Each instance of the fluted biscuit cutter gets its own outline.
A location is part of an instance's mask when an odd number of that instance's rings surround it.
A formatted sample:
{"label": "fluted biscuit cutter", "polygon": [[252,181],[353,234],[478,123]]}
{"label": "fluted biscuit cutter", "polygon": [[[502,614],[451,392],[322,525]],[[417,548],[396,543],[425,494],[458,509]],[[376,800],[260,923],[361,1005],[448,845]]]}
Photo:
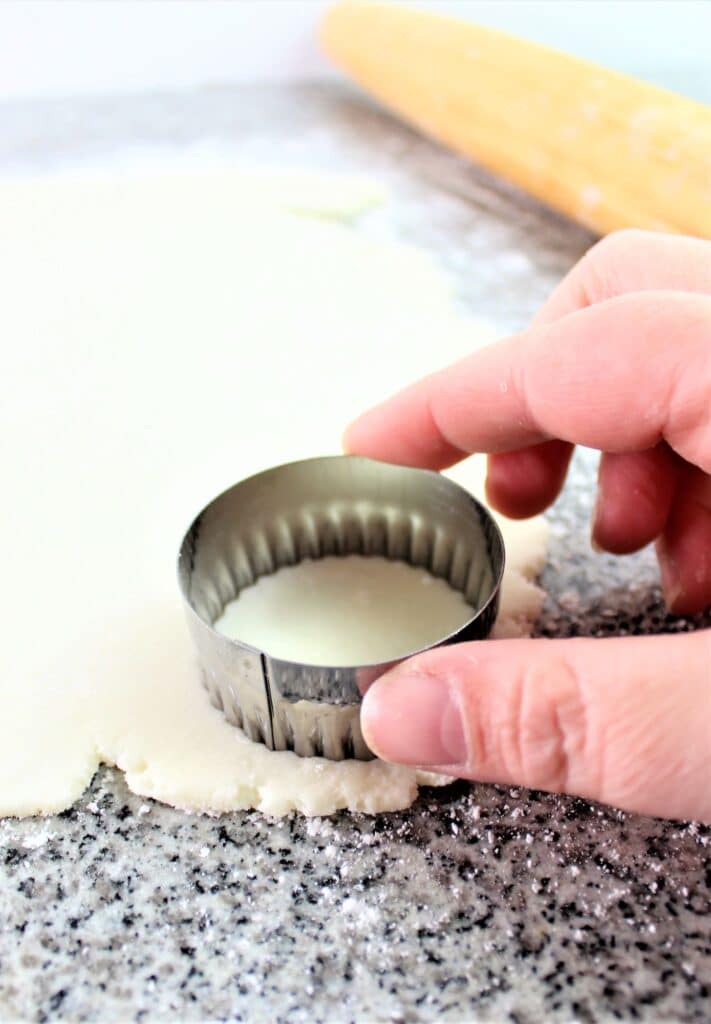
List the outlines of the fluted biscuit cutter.
{"label": "fluted biscuit cutter", "polygon": [[473,606],[470,620],[434,645],[485,638],[491,630],[497,612],[505,555],[501,533],[488,511],[459,485],[437,473],[348,456],[331,456],[282,465],[246,479],[219,495],[195,519],[182,542],[178,563],[179,581],[202,678],[213,703],[250,738],[274,750],[294,750],[299,756],[369,759],[373,756],[360,733],[359,704],[369,685],[402,658],[387,663],[332,667],[289,662],[217,632],[213,627],[226,605],[255,580],[286,565],[330,555],[377,555],[408,562],[448,581]]}

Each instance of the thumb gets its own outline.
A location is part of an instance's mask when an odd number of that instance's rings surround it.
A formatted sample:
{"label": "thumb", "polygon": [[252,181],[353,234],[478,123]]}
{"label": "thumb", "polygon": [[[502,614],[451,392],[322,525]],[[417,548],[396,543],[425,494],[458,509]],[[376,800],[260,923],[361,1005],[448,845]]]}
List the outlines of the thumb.
{"label": "thumb", "polygon": [[483,641],[436,649],[402,664],[375,682],[363,699],[362,728],[369,747],[387,761],[439,768],[455,776],[574,794],[643,813],[711,821],[711,630],[683,635],[614,639]]}

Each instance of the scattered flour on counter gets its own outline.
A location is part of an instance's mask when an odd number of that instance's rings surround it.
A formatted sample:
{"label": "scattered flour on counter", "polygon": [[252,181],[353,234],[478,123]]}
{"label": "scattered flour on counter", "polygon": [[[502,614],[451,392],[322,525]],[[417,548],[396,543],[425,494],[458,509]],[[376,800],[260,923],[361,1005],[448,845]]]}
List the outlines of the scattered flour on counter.
{"label": "scattered flour on counter", "polygon": [[[322,816],[344,807],[369,813],[408,807],[421,783],[435,784],[442,779],[376,761],[341,763],[302,759],[251,743],[212,707],[197,680],[175,580],[175,558],[182,533],[199,508],[230,484],[272,464],[338,451],[342,426],[361,409],[430,369],[460,357],[481,341],[481,331],[454,314],[449,283],[424,253],[404,245],[374,240],[348,226],[288,212],[295,206],[317,212],[315,198],[324,192],[330,213],[355,211],[373,200],[373,188],[335,178],[295,183],[291,199],[289,179],[261,188],[236,173],[0,183],[3,373],[0,388],[0,430],[11,441],[0,452],[5,544],[1,604],[5,638],[0,655],[0,815],[44,814],[65,809],[83,792],[101,762],[119,766],[134,792],[186,809],[214,813],[249,807],[276,816],[294,810]],[[543,598],[533,581],[545,558],[545,526],[538,521],[502,524],[509,554],[497,636],[526,635]],[[481,494],[481,464],[472,459],[450,475]]]}
{"label": "scattered flour on counter", "polygon": [[382,921],[382,915],[378,909],[368,904],[365,900],[353,897],[347,897],[342,903],[340,909],[344,917],[346,929],[357,931],[370,931]]}
{"label": "scattered flour on counter", "polygon": [[41,848],[56,838],[56,833],[47,829],[41,831],[27,836],[23,839],[22,844],[23,848],[29,850],[36,850]]}

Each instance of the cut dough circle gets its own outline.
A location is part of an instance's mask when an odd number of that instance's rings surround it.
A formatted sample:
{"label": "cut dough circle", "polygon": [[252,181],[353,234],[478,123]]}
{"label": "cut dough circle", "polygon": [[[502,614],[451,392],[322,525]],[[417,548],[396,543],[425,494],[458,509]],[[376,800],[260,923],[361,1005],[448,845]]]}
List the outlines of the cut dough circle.
{"label": "cut dough circle", "polygon": [[273,657],[310,665],[346,666],[387,663],[439,641],[463,626],[475,612],[462,593],[420,567],[381,556],[348,555],[331,556],[284,566],[243,589],[237,598],[228,602],[213,626],[218,632],[258,648]]}
{"label": "cut dough circle", "polygon": [[[0,184],[2,302],[0,312],[5,364],[0,390],[0,428],[6,441],[0,454],[5,544],[1,603],[4,637],[0,659],[0,815],[46,814],[67,808],[83,792],[100,762],[117,765],[135,792],[182,808],[213,813],[252,807],[276,816],[294,810],[320,816],[344,807],[369,813],[406,807],[415,799],[418,783],[443,780],[377,761],[335,763],[271,751],[249,741],[211,706],[196,677],[175,578],[175,558],[182,533],[198,509],[227,486],[272,464],[338,451],[341,428],[352,415],[414,377],[464,354],[481,341],[480,331],[452,312],[447,281],[423,253],[396,243],[376,242],[352,228],[287,212],[293,204],[315,211],[320,179],[298,180],[297,201],[289,199],[289,177],[260,190],[242,174],[217,173]],[[526,635],[540,608],[542,593],[532,582],[544,559],[546,533],[541,519],[522,524],[500,521],[509,553],[496,636]],[[332,177],[327,183],[328,210],[347,212],[367,204],[375,190]],[[480,496],[482,465],[474,458],[450,474]]]}

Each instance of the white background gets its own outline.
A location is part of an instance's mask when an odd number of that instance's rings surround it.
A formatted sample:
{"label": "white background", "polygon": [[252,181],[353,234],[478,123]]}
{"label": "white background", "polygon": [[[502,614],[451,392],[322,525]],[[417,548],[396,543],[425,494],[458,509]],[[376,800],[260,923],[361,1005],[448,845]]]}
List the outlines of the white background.
{"label": "white background", "polygon": [[[184,0],[0,0],[0,96],[9,98],[190,88],[248,80],[278,80],[294,77],[321,77],[333,73],[317,49],[314,30],[329,0]],[[422,6],[468,18],[552,45],[709,101],[711,97],[711,4],[698,0],[547,0],[498,0],[428,0]]]}

